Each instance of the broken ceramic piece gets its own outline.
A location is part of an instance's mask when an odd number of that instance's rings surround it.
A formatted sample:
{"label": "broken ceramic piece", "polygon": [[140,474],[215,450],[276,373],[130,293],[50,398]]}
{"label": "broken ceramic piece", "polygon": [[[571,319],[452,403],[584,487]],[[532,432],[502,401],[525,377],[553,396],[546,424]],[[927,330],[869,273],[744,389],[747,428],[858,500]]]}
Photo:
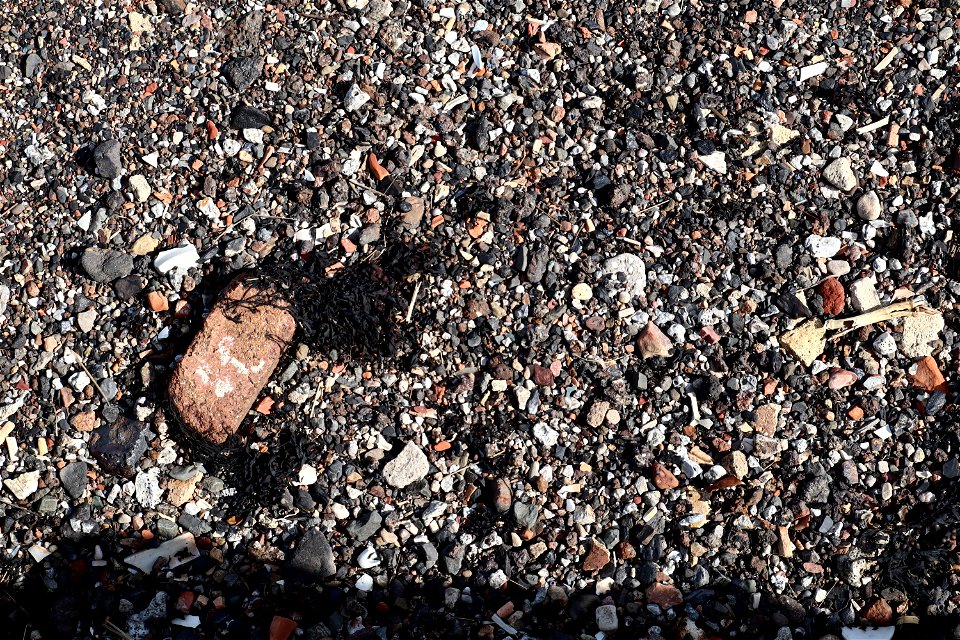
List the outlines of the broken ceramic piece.
{"label": "broken ceramic piece", "polygon": [[151,574],[156,566],[158,560],[166,560],[165,567],[169,569],[173,569],[183,564],[193,561],[200,556],[193,534],[188,532],[167,541],[154,548],[138,552],[126,558],[125,562],[147,574]]}

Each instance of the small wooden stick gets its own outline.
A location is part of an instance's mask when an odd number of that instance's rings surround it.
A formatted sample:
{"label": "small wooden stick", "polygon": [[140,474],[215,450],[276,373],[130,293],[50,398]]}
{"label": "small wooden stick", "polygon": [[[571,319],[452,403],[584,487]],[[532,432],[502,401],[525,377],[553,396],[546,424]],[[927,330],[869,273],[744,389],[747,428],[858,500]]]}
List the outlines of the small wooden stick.
{"label": "small wooden stick", "polygon": [[391,196],[377,189],[363,184],[350,178],[344,177],[344,179],[350,184],[358,188],[365,189],[373,192],[386,198],[390,198]]}
{"label": "small wooden stick", "polygon": [[920,306],[913,300],[908,300],[896,303],[848,318],[838,319],[832,319],[825,322],[825,330],[830,331],[840,331],[831,337],[833,340],[850,332],[869,325],[904,317],[915,316],[925,313],[934,313],[930,309]]}
{"label": "small wooden stick", "polygon": [[643,249],[646,248],[643,243],[631,238],[625,237],[621,237],[618,239],[629,244]]}
{"label": "small wooden stick", "polygon": [[73,356],[77,362],[90,379],[91,382],[106,402],[112,401],[110,400],[96,381],[94,377],[87,368],[78,354],[71,348],[67,347],[67,349]]}

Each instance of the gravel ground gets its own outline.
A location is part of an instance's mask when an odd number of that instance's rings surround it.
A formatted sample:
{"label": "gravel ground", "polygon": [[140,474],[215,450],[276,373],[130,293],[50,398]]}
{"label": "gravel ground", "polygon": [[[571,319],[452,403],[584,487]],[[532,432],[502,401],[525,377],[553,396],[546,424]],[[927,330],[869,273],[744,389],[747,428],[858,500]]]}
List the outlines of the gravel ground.
{"label": "gravel ground", "polygon": [[[960,224],[960,13],[947,1],[648,0],[437,4],[399,0],[238,2],[27,0],[6,5],[0,23],[0,469],[1,611],[11,638],[681,638],[853,638],[858,625],[900,626],[899,637],[955,638],[960,614],[960,433],[956,407],[960,273],[953,227]],[[256,372],[233,399],[233,379],[190,381],[180,359],[209,377],[206,364]],[[214,304],[238,275],[263,295],[246,309]],[[293,341],[257,342],[291,315],[297,323]]]}

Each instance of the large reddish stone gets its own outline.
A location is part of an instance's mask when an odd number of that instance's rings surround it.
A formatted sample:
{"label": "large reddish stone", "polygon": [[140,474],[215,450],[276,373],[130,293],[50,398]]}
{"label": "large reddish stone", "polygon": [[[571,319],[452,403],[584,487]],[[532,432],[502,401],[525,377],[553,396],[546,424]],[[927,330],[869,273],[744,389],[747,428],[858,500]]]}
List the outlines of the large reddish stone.
{"label": "large reddish stone", "polygon": [[590,544],[590,548],[586,555],[583,565],[583,571],[592,572],[598,571],[607,565],[610,560],[610,552],[603,544],[596,540],[591,540]]}
{"label": "large reddish stone", "polygon": [[652,464],[653,482],[657,489],[664,490],[676,488],[678,487],[680,483],[673,473],[668,470],[665,466],[659,463]]}
{"label": "large reddish stone", "polygon": [[913,385],[929,392],[938,391],[946,392],[948,389],[945,378],[940,371],[935,359],[930,356],[926,356],[918,361],[916,372],[913,377]]}
{"label": "large reddish stone", "polygon": [[823,300],[823,310],[825,314],[831,315],[835,315],[843,313],[845,306],[845,291],[843,285],[835,278],[831,277],[826,279],[817,286],[817,291],[821,296]]}
{"label": "large reddish stone", "polygon": [[660,607],[666,609],[678,606],[684,602],[682,594],[676,587],[670,584],[664,584],[656,581],[645,590],[647,601]]}
{"label": "large reddish stone", "polygon": [[181,420],[209,441],[220,444],[235,433],[275,369],[282,354],[292,339],[296,325],[288,304],[270,293],[238,279],[229,285],[205,321],[173,375],[169,387],[169,397]]}
{"label": "large reddish stone", "polygon": [[884,599],[877,597],[868,605],[863,612],[863,616],[866,622],[872,625],[883,626],[891,624],[893,620],[893,609]]}

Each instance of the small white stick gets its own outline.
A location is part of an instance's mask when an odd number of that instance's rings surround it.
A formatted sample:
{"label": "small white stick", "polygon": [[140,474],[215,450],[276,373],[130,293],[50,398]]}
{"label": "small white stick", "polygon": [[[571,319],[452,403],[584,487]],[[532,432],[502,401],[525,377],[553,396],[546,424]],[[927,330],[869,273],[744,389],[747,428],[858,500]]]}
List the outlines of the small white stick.
{"label": "small white stick", "polygon": [[415,286],[407,311],[405,319],[406,324],[411,322],[412,315],[421,284],[421,281],[418,279]]}

